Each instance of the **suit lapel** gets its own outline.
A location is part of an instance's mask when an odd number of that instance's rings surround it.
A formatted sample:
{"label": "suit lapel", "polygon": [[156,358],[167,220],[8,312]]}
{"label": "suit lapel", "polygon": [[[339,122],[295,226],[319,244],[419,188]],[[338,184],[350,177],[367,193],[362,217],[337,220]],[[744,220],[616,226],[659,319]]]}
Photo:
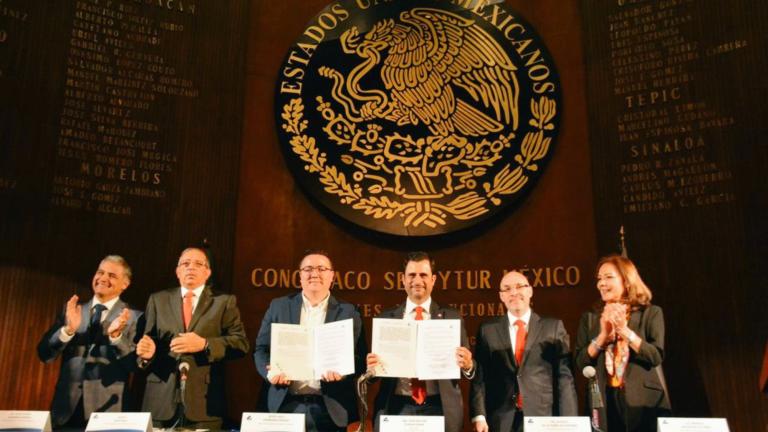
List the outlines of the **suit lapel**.
{"label": "suit lapel", "polygon": [[405,303],[399,305],[398,306],[387,313],[384,313],[379,317],[384,318],[402,319],[404,318],[405,308]]}
{"label": "suit lapel", "polygon": [[204,315],[210,307],[213,301],[212,297],[211,288],[206,286],[201,293],[200,298],[197,305],[194,310],[190,323],[188,331],[192,331],[200,319],[200,317]]}
{"label": "suit lapel", "polygon": [[340,308],[336,299],[332,296],[330,296],[328,302],[327,310],[326,312],[325,323],[328,323],[337,321],[340,312]]}
{"label": "suit lapel", "polygon": [[182,314],[182,307],[181,288],[176,288],[168,291],[168,295],[167,304],[168,310],[173,318],[175,326],[175,334],[181,333],[185,331]]}
{"label": "suit lapel", "polygon": [[[442,310],[438,304],[433,300],[430,305],[430,311],[429,309],[430,319],[442,319],[444,318],[444,314]],[[405,306],[406,305],[403,305],[403,310]]]}
{"label": "suit lapel", "polygon": [[113,306],[108,313],[103,323],[108,327],[111,322],[117,318],[125,307],[125,303],[118,299],[118,300]]}
{"label": "suit lapel", "polygon": [[537,314],[532,312],[528,325],[528,333],[526,338],[525,347],[523,353],[523,358],[521,367],[525,364],[528,358],[530,352],[529,348],[533,346],[539,336],[541,328],[540,325],[540,318]]}
{"label": "suit lapel", "polygon": [[493,325],[493,329],[498,339],[500,347],[503,353],[503,358],[505,362],[505,366],[510,370],[515,371],[517,368],[514,361],[511,342],[511,336],[509,330],[510,324],[508,315],[506,314]]}
{"label": "suit lapel", "polygon": [[287,323],[294,324],[300,324],[301,313],[301,309],[303,302],[303,296],[300,292],[299,294],[295,296],[292,300],[289,305],[289,322]]}
{"label": "suit lapel", "polygon": [[92,299],[86,303],[82,305],[81,314],[81,321],[80,326],[78,331],[83,333],[87,333],[90,324],[93,305],[94,305],[94,301],[92,297]]}

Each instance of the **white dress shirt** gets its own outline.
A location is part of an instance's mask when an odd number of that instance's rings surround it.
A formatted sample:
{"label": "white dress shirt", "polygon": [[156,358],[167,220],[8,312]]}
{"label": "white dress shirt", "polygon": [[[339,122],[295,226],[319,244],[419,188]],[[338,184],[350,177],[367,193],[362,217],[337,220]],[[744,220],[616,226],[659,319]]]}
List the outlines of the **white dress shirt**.
{"label": "white dress shirt", "polygon": [[[302,294],[302,305],[300,319],[300,325],[308,327],[315,327],[325,323],[330,295],[327,296],[314,307],[309,300]],[[302,395],[321,394],[321,384],[320,380],[310,380],[306,381],[292,381],[288,390],[292,394]]]}

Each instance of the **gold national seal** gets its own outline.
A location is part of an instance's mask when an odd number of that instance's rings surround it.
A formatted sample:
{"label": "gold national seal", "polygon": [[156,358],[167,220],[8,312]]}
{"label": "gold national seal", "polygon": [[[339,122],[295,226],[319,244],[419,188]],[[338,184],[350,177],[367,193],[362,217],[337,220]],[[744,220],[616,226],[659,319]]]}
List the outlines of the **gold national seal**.
{"label": "gold national seal", "polygon": [[552,59],[532,27],[504,4],[453,1],[356,1],[333,2],[312,20],[284,58],[276,87],[276,119],[284,155],[298,182],[311,196],[345,220],[375,231],[402,236],[431,236],[468,228],[487,219],[522,198],[539,177],[552,151],[560,116],[560,85]]}

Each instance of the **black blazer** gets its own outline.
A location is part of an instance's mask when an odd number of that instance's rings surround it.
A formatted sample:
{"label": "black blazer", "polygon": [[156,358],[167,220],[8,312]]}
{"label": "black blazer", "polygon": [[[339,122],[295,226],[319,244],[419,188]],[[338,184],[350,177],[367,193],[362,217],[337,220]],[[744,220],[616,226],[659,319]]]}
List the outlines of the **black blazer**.
{"label": "black blazer", "polygon": [[[73,338],[65,344],[59,338],[60,329],[65,323],[65,313],[60,314],[56,321],[40,340],[37,349],[39,358],[46,363],[55,360],[60,354],[62,358],[59,376],[51,405],[52,423],[54,427],[61,426],[70,419],[81,397],[83,401],[84,416],[87,421],[92,412],[107,411],[125,411],[133,408],[127,402],[127,382],[131,371],[135,369],[135,349],[134,338],[136,333],[137,321],[141,315],[141,311],[131,310],[126,326],[118,342],[112,345],[106,332],[112,322],[129,306],[121,300],[117,301],[101,324],[102,328],[94,341],[88,336],[88,328],[91,318],[92,300],[82,304],[82,321]],[[87,368],[95,368],[95,379],[87,379],[84,375]]]}
{"label": "black blazer", "polygon": [[[445,432],[461,432],[463,427],[463,399],[458,379],[452,380],[437,380],[445,422]],[[377,427],[379,416],[389,414],[388,407],[390,399],[394,394],[398,380],[397,378],[381,378],[381,385],[374,404],[374,419]],[[454,309],[441,307],[432,299],[429,313],[431,319],[461,319],[460,314]],[[382,312],[377,318],[403,319],[406,304],[401,304],[396,307]],[[464,323],[462,318],[461,323],[461,346],[469,348],[468,340]]]}
{"label": "black blazer", "polygon": [[[638,353],[630,348],[630,355],[625,375],[626,418],[624,420],[630,431],[656,430],[657,417],[669,414],[671,407],[661,367],[664,351],[664,321],[662,309],[654,304],[632,312],[627,326],[643,339]],[[597,379],[604,402],[607,380],[604,351],[595,359],[590,358],[587,350],[591,340],[600,333],[600,313],[590,311],[582,315],[579,323],[576,344],[576,364],[579,371],[589,364],[597,369]],[[607,425],[607,421],[605,409],[600,409],[600,425]]]}
{"label": "black blazer", "polygon": [[[329,323],[349,319],[353,320],[354,353],[355,361],[355,374],[346,376],[341,381],[333,382],[321,381],[321,388],[322,396],[329,414],[334,423],[340,427],[344,427],[358,419],[357,403],[355,383],[358,376],[365,371],[365,358],[367,351],[367,346],[360,313],[354,305],[337,299],[332,294],[329,299],[325,322]],[[301,292],[272,300],[262,322],[255,344],[255,348],[253,356],[256,367],[268,387],[267,394],[267,405],[269,412],[278,412],[288,392],[288,386],[272,386],[268,379],[266,367],[270,362],[271,327],[272,323],[299,324],[301,316],[302,295]]]}
{"label": "black blazer", "polygon": [[482,324],[478,331],[474,356],[477,362],[477,372],[471,387],[471,416],[484,415],[491,431],[511,431],[515,413],[517,392],[521,392],[523,400],[523,410],[526,416],[577,416],[577,401],[570,361],[569,338],[562,321],[550,318],[543,318],[532,312],[528,326],[528,332],[521,366],[516,363],[511,344],[509,329],[510,323],[508,314]]}
{"label": "black blazer", "polygon": [[[192,317],[188,331],[184,329],[182,314],[182,300],[180,288],[176,287],[157,292],[150,296],[146,310],[146,326],[145,333],[152,337],[156,345],[156,354],[148,365],[140,361],[139,366],[148,372],[146,387],[143,402],[143,411],[151,411],[153,420],[164,421],[172,419],[176,412],[177,404],[175,395],[178,383],[177,372],[179,363],[186,360],[190,365],[186,387],[186,417],[195,422],[214,421],[221,420],[226,413],[225,392],[224,361],[244,356],[250,347],[241,320],[235,296],[212,291],[211,287],[206,286],[201,295]],[[199,353],[181,356],[170,351],[169,345],[172,338],[185,331],[193,332],[207,340],[208,349]]]}

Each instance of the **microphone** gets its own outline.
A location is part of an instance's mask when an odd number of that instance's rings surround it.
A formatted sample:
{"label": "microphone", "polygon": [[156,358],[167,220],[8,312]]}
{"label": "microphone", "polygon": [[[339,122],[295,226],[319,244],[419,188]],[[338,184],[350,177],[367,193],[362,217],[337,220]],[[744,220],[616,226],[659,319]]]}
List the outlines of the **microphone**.
{"label": "microphone", "polygon": [[179,363],[178,368],[179,374],[179,384],[182,404],[185,405],[185,392],[186,382],[188,377],[188,373],[190,368],[190,364],[184,360],[183,362]]}
{"label": "microphone", "polygon": [[190,365],[188,362],[184,361],[178,365],[178,369],[181,375],[182,379],[182,380],[186,380]]}
{"label": "microphone", "polygon": [[602,397],[596,378],[596,371],[594,367],[588,365],[582,369],[583,376],[588,379],[588,388],[591,416],[591,421],[593,430],[600,431],[600,426],[599,409],[604,407]]}
{"label": "microphone", "polygon": [[179,389],[176,412],[176,420],[171,428],[172,430],[178,428],[184,431],[185,427],[186,403],[185,398],[186,382],[188,378],[188,373],[191,365],[186,361],[180,361],[177,367],[179,373],[178,377],[179,381]]}

